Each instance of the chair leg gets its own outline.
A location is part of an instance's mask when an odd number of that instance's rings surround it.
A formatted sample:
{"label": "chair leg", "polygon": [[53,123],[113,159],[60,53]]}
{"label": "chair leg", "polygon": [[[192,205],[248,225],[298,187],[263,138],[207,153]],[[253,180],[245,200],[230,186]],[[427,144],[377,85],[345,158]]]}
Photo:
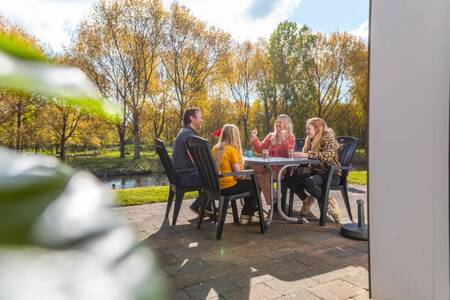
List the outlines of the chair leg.
{"label": "chair leg", "polygon": [[260,196],[257,196],[257,207],[259,214],[260,233],[263,234],[266,232],[267,228],[267,227],[266,223],[264,219],[264,215],[262,203],[261,198]]}
{"label": "chair leg", "polygon": [[327,190],[322,197],[322,203],[323,204],[319,205],[320,209],[320,218],[319,225],[321,226],[325,226],[326,224],[326,220],[328,204],[328,199],[329,193]]}
{"label": "chair leg", "polygon": [[231,201],[231,202],[233,217],[234,224],[239,224],[239,218],[238,211],[237,207],[236,200],[235,200]]}
{"label": "chair leg", "polygon": [[219,207],[219,217],[217,225],[216,239],[219,240],[222,238],[222,234],[226,217],[227,213],[228,206],[229,202],[229,197],[221,197]]}
{"label": "chair leg", "polygon": [[348,193],[347,185],[344,186],[340,188],[341,192],[342,195],[345,203],[348,215],[349,216],[351,221],[354,222],[354,221],[351,210],[349,198]]}
{"label": "chair leg", "polygon": [[199,218],[197,222],[197,229],[200,229],[202,224],[207,205],[208,205],[209,199],[205,193],[201,191],[199,191],[199,196],[201,199],[201,205]]}
{"label": "chair leg", "polygon": [[166,219],[170,216],[169,215],[172,205],[174,199],[175,193],[172,188],[172,186],[170,186],[169,189],[169,194],[167,206],[165,215],[165,219]]}
{"label": "chair leg", "polygon": [[288,215],[290,217],[292,217],[293,213],[293,206],[294,196],[295,194],[293,188],[290,188],[289,194],[289,198]]}
{"label": "chair leg", "polygon": [[174,209],[173,217],[172,226],[175,226],[181,206],[183,198],[185,193],[184,190],[180,189],[182,190],[176,190],[175,204]]}

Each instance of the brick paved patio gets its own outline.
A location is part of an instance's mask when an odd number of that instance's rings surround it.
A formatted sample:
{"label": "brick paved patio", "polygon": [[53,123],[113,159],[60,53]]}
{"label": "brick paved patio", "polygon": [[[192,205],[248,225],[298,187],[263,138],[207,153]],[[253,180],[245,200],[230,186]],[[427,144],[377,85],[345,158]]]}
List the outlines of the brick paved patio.
{"label": "brick paved patio", "polygon": [[[195,216],[187,209],[192,200],[185,200],[176,227],[172,228],[163,220],[166,204],[162,203],[120,208],[117,209],[133,224],[140,239],[154,251],[173,291],[173,299],[364,299],[368,299],[368,268],[367,243],[344,238],[339,235],[339,225],[331,223],[324,227],[319,227],[316,220],[312,219],[310,224],[292,224],[275,220],[265,235],[260,235],[258,226],[240,226],[232,224],[232,215],[227,218],[222,241],[215,241],[215,224],[205,221],[201,230],[197,230]],[[354,213],[356,215],[356,199],[366,199],[365,186],[352,186],[350,195]],[[299,210],[299,200],[294,209]],[[318,215],[317,206],[313,211]],[[337,196],[338,201],[342,201],[341,197]],[[343,202],[339,205],[344,208]]]}

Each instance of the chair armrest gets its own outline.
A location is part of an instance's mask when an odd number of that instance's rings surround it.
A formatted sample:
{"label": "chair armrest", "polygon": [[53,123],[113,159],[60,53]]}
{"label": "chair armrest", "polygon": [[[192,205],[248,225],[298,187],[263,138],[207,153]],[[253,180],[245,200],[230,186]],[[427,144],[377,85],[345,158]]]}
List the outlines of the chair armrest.
{"label": "chair armrest", "polygon": [[219,175],[219,177],[236,176],[249,176],[254,175],[256,174],[254,170],[252,169],[248,169],[250,170],[245,170],[238,172],[234,172],[222,174]]}

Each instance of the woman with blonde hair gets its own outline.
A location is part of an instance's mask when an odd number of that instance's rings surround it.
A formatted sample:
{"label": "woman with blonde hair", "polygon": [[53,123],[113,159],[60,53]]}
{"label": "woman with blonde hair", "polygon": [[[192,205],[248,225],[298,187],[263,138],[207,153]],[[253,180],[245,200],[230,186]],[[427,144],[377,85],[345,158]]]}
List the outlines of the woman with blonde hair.
{"label": "woman with blonde hair", "polygon": [[[222,174],[234,172],[239,172],[243,170],[243,157],[240,136],[238,128],[232,124],[227,124],[223,126],[218,143],[213,147],[212,152],[219,174]],[[226,176],[219,179],[222,195],[232,195],[245,192],[251,192],[250,196],[244,198],[244,205],[241,212],[240,219],[240,224],[245,225],[259,222],[259,216],[256,212],[256,207],[257,199],[254,190],[253,182],[251,180],[241,179],[231,176]]]}
{"label": "woman with blonde hair", "polygon": [[[282,114],[277,117],[274,126],[274,131],[267,135],[261,143],[257,136],[257,131],[255,128],[252,132],[251,144],[256,153],[261,154],[263,150],[267,150],[270,157],[288,157],[289,150],[294,150],[295,144],[295,137],[293,133],[293,125],[289,115]],[[255,170],[258,176],[258,180],[267,205],[269,205],[271,196],[270,193],[270,184],[271,186],[269,171],[263,167],[255,166]],[[273,167],[276,174],[280,167]]]}
{"label": "woman with blonde hair", "polygon": [[[323,119],[317,117],[307,120],[306,125],[306,136],[305,144],[301,152],[295,152],[293,157],[316,159],[321,162],[316,165],[311,165],[308,172],[291,176],[287,180],[287,184],[299,197],[304,202],[300,212],[304,215],[311,214],[310,210],[315,198],[321,201],[323,192],[322,187],[325,180],[324,177],[329,167],[340,165],[338,155],[339,144],[335,138],[333,129],[329,128]],[[328,212],[335,222],[339,223],[341,219],[341,213],[337,201],[334,197],[330,197],[329,201]],[[341,171],[337,170],[333,176],[332,180],[332,184],[337,184],[341,175]],[[305,193],[307,192],[311,195],[309,196]]]}

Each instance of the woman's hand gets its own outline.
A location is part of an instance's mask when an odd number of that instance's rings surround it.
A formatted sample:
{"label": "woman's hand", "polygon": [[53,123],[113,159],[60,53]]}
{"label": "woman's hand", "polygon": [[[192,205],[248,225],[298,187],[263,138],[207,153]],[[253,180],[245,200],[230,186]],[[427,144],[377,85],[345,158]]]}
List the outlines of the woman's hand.
{"label": "woman's hand", "polygon": [[294,158],[308,158],[309,156],[309,154],[308,153],[300,152],[294,152],[293,154]]}
{"label": "woman's hand", "polygon": [[288,133],[287,130],[283,129],[285,130],[281,130],[279,133],[280,140],[281,142],[285,141],[288,137]]}
{"label": "woman's hand", "polygon": [[252,139],[257,138],[257,129],[253,129],[251,132],[251,137]]}

